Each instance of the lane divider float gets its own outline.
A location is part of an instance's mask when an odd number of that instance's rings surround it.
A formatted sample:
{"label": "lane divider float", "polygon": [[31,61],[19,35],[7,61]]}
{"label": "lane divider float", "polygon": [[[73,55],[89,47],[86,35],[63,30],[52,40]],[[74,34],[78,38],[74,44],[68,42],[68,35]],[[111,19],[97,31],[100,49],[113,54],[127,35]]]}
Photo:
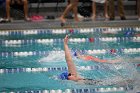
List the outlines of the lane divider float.
{"label": "lane divider float", "polygon": [[53,90],[55,89],[45,90],[34,90],[20,91],[14,91],[16,92],[12,91],[8,92],[2,92],[5,93],[101,93],[116,92],[121,92],[128,91],[123,87],[115,87],[109,88],[111,87],[104,88],[100,87],[98,88],[90,89],[86,88],[80,89],[81,88],[77,89],[67,89],[63,90],[59,89]]}
{"label": "lane divider float", "polygon": [[[52,71],[50,72],[57,71],[66,71],[69,69],[66,67],[41,67],[43,68],[40,67],[38,68],[12,68],[0,69],[0,72],[1,74],[6,73],[15,73],[28,72],[49,72]],[[76,67],[80,70],[95,70],[102,69],[97,65],[93,66],[78,66]]]}
{"label": "lane divider float", "polygon": [[104,27],[102,28],[77,28],[71,29],[73,28],[69,29],[38,29],[22,30],[1,30],[0,32],[0,36],[12,36],[19,35],[17,36],[21,35],[19,36],[24,35],[37,35],[52,34],[66,34],[71,33],[75,34],[84,33],[92,33],[96,32],[100,33],[104,32],[103,33],[107,32],[108,33],[112,33],[116,34],[120,32],[121,31],[126,33],[123,34],[127,36],[130,35],[134,34],[130,32],[140,32],[140,27],[118,27],[114,28],[114,27],[112,28],[108,27]]}
{"label": "lane divider float", "polygon": [[[104,42],[124,42],[122,43],[129,42],[140,42],[140,37],[104,37],[100,38],[71,38],[70,37],[69,42],[74,43],[80,43],[91,42],[89,43],[95,42],[99,43]],[[0,40],[0,44],[3,45],[18,45],[33,44],[37,43],[41,44],[56,43],[62,43],[63,41],[63,39],[33,39],[29,40]]]}
{"label": "lane divider float", "polygon": [[[84,53],[89,54],[115,54],[119,53],[120,55],[120,53],[125,54],[139,54],[140,52],[140,48],[125,48],[121,49],[99,49],[95,50],[97,49],[93,50],[78,50],[81,51],[84,55]],[[49,54],[50,52],[53,53],[60,54],[58,53],[62,54],[65,52],[62,50],[59,51],[31,51],[17,52],[0,52],[0,57],[20,57],[35,56],[44,56]],[[72,50],[72,51],[73,56],[76,52],[76,50]]]}

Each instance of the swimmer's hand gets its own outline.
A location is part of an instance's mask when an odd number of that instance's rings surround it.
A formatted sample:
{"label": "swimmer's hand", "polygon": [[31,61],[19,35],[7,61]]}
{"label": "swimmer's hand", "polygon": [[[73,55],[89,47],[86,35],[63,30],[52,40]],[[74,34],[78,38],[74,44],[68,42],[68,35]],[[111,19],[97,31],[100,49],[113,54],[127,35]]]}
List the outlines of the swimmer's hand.
{"label": "swimmer's hand", "polygon": [[68,38],[69,40],[68,35],[66,35],[64,39],[64,44],[67,44],[68,42]]}

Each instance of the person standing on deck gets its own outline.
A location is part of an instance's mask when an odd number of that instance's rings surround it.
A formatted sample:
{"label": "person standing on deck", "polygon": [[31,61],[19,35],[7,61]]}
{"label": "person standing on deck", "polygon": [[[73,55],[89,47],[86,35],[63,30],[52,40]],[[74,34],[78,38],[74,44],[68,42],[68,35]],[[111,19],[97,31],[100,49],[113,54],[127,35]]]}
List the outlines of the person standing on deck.
{"label": "person standing on deck", "polygon": [[66,22],[65,16],[72,10],[73,10],[74,16],[74,20],[77,22],[79,22],[79,19],[77,13],[78,15],[78,9],[77,11],[78,7],[78,4],[79,0],[69,0],[69,3],[66,7],[64,11],[60,17],[60,21],[63,23],[67,23]]}
{"label": "person standing on deck", "polygon": [[108,0],[92,0],[92,17],[91,17],[94,21],[96,18],[96,3],[104,3],[104,15],[106,20],[109,18],[108,13]]}
{"label": "person standing on deck", "polygon": [[[121,19],[122,20],[126,20],[126,19],[125,15],[124,10],[123,0],[117,0],[117,4],[118,2],[117,6],[119,15]],[[114,20],[115,18],[115,7],[114,0],[109,0],[109,12],[110,20]]]}

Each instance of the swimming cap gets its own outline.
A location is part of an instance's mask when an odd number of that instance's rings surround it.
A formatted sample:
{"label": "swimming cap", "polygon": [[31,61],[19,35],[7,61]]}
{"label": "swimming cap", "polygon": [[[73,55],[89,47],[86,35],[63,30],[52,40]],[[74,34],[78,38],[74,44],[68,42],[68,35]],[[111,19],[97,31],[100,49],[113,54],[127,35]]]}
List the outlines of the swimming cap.
{"label": "swimming cap", "polygon": [[68,80],[68,72],[64,72],[60,74],[59,77],[60,79],[64,80]]}
{"label": "swimming cap", "polygon": [[77,57],[79,53],[81,55],[85,54],[85,51],[84,50],[76,50],[75,52],[74,50],[73,56]]}

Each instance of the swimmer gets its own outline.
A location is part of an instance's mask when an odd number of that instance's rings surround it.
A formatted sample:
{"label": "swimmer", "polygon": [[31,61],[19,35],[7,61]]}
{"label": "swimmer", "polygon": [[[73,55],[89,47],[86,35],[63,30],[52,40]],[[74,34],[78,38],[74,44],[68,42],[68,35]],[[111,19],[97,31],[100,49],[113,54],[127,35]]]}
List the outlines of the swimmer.
{"label": "swimmer", "polygon": [[86,61],[91,61],[105,63],[117,63],[123,61],[123,60],[124,59],[120,58],[113,60],[106,60],[102,59],[89,55],[81,55],[80,53],[76,52],[75,55],[76,57]]}
{"label": "swimmer", "polygon": [[84,79],[80,77],[79,77],[77,73],[76,67],[72,59],[72,58],[68,45],[68,35],[66,35],[66,37],[64,39],[64,45],[65,57],[68,68],[68,74],[66,79],[69,80],[77,81],[82,80]]}
{"label": "swimmer", "polygon": [[75,52],[74,55],[76,57],[83,60],[88,61],[98,62],[105,63],[113,63],[126,62],[124,61],[129,62],[140,62],[140,57],[130,58],[125,59],[121,58],[121,57],[113,60],[109,59],[111,60],[106,60],[102,59],[89,55],[81,55],[79,52]]}

